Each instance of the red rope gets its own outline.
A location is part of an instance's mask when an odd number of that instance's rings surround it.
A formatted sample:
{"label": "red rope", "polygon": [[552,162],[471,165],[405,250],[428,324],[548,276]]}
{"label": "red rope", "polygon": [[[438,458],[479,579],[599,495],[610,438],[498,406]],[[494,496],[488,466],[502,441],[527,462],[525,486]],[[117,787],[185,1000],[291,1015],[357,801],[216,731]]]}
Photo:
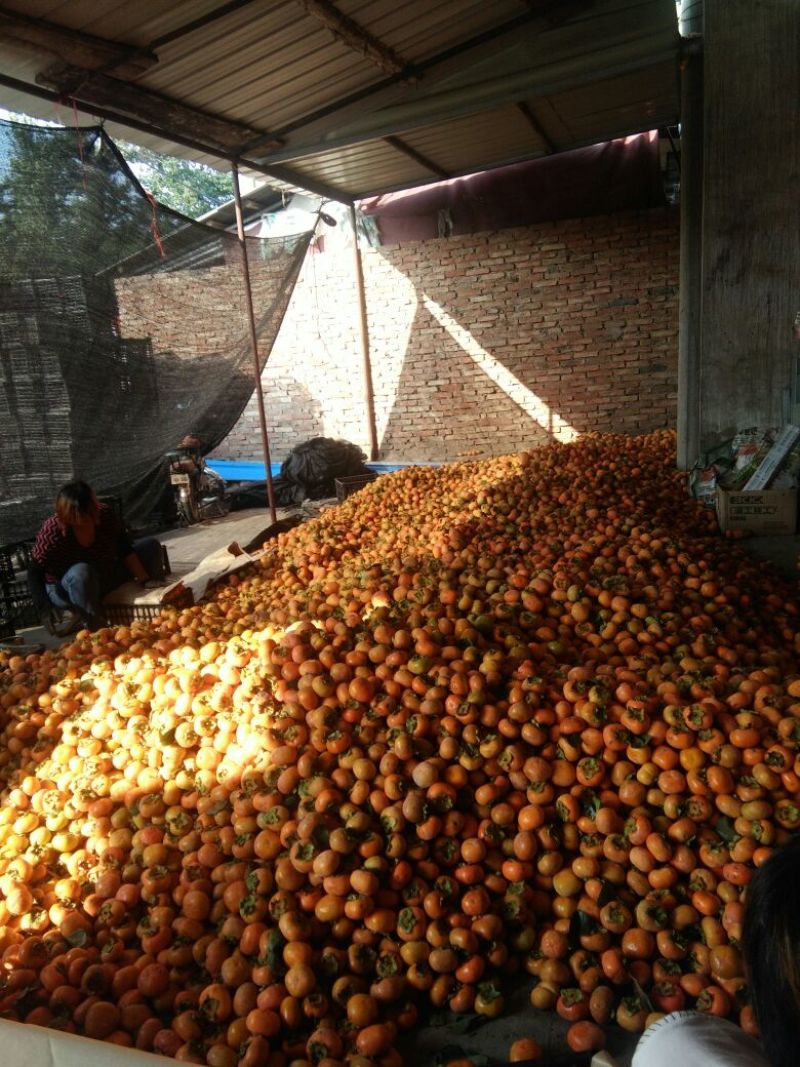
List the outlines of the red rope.
{"label": "red rope", "polygon": [[150,229],[155,243],[161,258],[165,258],[166,254],[163,245],[158,229],[157,214],[157,203],[153,195],[145,190],[147,196],[152,208],[152,220]]}

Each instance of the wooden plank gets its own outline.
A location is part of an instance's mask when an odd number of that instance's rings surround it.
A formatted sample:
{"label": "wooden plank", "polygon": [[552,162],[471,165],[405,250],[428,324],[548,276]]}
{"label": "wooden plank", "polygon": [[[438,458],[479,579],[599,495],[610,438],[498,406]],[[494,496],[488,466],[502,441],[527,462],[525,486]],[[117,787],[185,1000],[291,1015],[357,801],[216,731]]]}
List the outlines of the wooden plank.
{"label": "wooden plank", "polygon": [[297,0],[307,15],[317,20],[327,27],[345,46],[359,53],[387,74],[402,74],[408,65],[405,59],[353,19],[345,15],[329,0]]}
{"label": "wooden plank", "polygon": [[36,83],[55,90],[67,97],[74,97],[85,104],[114,109],[118,113],[125,113],[166,130],[171,129],[210,145],[218,146],[229,152],[243,152],[247,146],[257,142],[261,146],[277,147],[283,142],[261,130],[222,118],[191,107],[179,101],[125,81],[61,63],[52,65],[37,75]]}
{"label": "wooden plank", "polygon": [[0,14],[0,37],[16,42],[48,55],[60,57],[61,61],[88,69],[115,70],[121,77],[136,78],[159,61],[154,52],[110,41],[76,30],[60,26],[42,19],[2,10]]}

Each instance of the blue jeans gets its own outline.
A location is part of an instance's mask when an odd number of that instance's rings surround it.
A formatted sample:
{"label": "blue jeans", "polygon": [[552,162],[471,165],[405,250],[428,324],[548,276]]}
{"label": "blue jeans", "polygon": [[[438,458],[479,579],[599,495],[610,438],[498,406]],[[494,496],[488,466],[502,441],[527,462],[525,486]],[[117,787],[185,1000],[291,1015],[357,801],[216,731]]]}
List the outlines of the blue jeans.
{"label": "blue jeans", "polygon": [[[58,608],[75,610],[82,616],[90,629],[96,629],[106,624],[101,600],[108,593],[133,577],[121,560],[117,560],[108,580],[103,581],[98,570],[88,563],[78,563],[69,568],[57,583],[48,583],[46,587],[48,598]],[[154,538],[146,538],[133,543],[133,549],[150,578],[164,578],[161,544]]]}

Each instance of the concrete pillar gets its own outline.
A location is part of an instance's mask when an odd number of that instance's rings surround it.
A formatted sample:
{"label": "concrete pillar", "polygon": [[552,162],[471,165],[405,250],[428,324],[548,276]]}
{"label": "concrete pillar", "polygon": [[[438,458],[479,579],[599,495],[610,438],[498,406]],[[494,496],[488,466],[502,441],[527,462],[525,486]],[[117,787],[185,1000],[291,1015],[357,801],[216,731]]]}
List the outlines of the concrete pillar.
{"label": "concrete pillar", "polygon": [[701,50],[686,53],[681,64],[681,199],[679,315],[678,392],[677,427],[678,437],[678,464],[681,469],[691,469],[699,453],[700,425],[699,385],[702,350],[702,253],[703,183],[703,58]]}
{"label": "concrete pillar", "polygon": [[[703,176],[700,261],[686,281],[699,277],[700,327],[693,347],[698,366],[683,366],[686,372],[694,371],[693,387],[678,400],[683,412],[681,454],[684,464],[691,464],[692,425],[699,450],[731,436],[739,427],[780,424],[786,416],[793,357],[792,323],[800,306],[800,56],[800,3],[796,0],[704,0]],[[683,255],[697,256],[697,247],[688,247]],[[696,330],[699,326],[682,322],[682,327]]]}

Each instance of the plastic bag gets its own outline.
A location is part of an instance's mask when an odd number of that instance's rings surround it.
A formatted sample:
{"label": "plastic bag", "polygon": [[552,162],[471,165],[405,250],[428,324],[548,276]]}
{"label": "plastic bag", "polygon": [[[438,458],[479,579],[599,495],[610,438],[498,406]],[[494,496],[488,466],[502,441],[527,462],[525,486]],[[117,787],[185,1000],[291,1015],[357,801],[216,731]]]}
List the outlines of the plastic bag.
{"label": "plastic bag", "polygon": [[366,457],[359,447],[347,441],[316,437],[295,447],[282,465],[279,477],[301,486],[309,500],[335,496],[335,479],[348,476],[369,473],[364,462]]}

